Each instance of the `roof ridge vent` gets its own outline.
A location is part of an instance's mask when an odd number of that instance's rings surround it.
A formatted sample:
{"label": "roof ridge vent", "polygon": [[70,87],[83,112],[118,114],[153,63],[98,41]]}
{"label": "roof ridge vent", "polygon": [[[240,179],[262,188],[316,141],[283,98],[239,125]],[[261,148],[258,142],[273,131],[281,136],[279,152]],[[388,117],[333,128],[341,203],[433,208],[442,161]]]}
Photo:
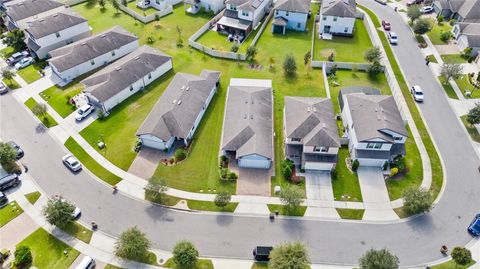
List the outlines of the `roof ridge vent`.
{"label": "roof ridge vent", "polygon": [[174,104],[176,104],[177,100],[175,99],[171,102]]}
{"label": "roof ridge vent", "polygon": [[58,13],[56,13],[52,15],[52,17],[56,17],[60,14]]}
{"label": "roof ridge vent", "polygon": [[138,56],[137,56],[133,59],[138,60],[141,58]]}
{"label": "roof ridge vent", "polygon": [[186,91],[189,91],[190,89],[190,87],[188,86],[186,86]]}
{"label": "roof ridge vent", "polygon": [[186,89],[185,88],[187,87],[183,86],[181,88],[182,91]]}
{"label": "roof ridge vent", "polygon": [[181,100],[178,100],[177,105],[179,105],[183,102]]}
{"label": "roof ridge vent", "polygon": [[247,119],[247,114],[244,114],[244,119]]}
{"label": "roof ridge vent", "polygon": [[253,119],[253,115],[254,114],[250,115],[250,119],[254,120]]}
{"label": "roof ridge vent", "polygon": [[324,128],[326,128],[326,123],[324,121],[322,124],[323,129]]}
{"label": "roof ridge vent", "polygon": [[316,107],[314,107],[312,108],[313,112],[317,112]]}

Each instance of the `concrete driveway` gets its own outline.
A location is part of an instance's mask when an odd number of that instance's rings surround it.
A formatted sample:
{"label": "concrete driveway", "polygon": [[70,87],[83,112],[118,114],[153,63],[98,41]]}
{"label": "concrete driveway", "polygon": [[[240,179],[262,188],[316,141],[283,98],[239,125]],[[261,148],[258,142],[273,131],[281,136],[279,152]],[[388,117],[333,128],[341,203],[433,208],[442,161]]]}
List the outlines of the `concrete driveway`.
{"label": "concrete driveway", "polygon": [[237,187],[236,194],[239,195],[251,195],[266,196],[270,196],[271,188],[271,169],[268,170],[264,169],[255,169],[239,168],[235,168],[239,170],[238,171]]}
{"label": "concrete driveway", "polygon": [[158,165],[162,159],[167,158],[167,155],[163,151],[144,147],[140,151],[131,165],[128,170],[128,172],[147,180],[153,175]]}
{"label": "concrete driveway", "polygon": [[332,186],[331,177],[329,172],[315,171],[306,171],[305,174],[306,191],[306,195],[308,199],[317,200],[330,201],[334,201],[334,196]]}

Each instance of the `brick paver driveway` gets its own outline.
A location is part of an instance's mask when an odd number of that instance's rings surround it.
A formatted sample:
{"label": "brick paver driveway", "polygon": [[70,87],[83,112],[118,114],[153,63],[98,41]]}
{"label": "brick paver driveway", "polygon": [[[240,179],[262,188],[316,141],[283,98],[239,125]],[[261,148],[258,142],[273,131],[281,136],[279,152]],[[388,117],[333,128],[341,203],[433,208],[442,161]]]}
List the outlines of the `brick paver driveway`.
{"label": "brick paver driveway", "polygon": [[130,173],[140,177],[147,180],[153,175],[161,159],[166,158],[166,154],[162,151],[148,148],[142,148],[133,162],[128,171]]}

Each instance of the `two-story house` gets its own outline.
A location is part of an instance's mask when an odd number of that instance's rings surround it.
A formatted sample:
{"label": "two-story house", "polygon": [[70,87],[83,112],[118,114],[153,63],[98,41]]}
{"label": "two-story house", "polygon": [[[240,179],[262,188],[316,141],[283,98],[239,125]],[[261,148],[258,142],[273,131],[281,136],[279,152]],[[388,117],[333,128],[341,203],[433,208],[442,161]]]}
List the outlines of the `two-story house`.
{"label": "two-story house", "polygon": [[272,33],[285,34],[286,30],[305,31],[307,26],[306,24],[310,15],[310,0],[284,0],[276,5],[274,9],[275,9],[274,20],[272,24]]}
{"label": "two-story house", "polygon": [[306,170],[313,170],[330,171],[336,165],[338,151],[341,146],[332,103],[330,99],[326,98],[290,97],[285,97],[284,119],[285,157],[293,161],[295,165]]}
{"label": "two-story house", "polygon": [[479,19],[480,13],[480,0],[437,0],[433,2],[434,11],[438,16],[442,16],[446,20],[454,19],[458,22],[463,22],[468,21],[472,22],[471,20]]}
{"label": "two-story house", "polygon": [[320,35],[324,38],[329,38],[333,35],[344,36],[352,36],[354,31],[356,16],[356,4],[355,0],[323,0],[322,3],[320,13],[320,18],[318,30]]}
{"label": "two-story house", "polygon": [[22,0],[24,1],[8,3],[6,6],[5,19],[5,24],[9,30],[18,28],[23,30],[28,27],[28,22],[32,21],[45,16],[56,13],[66,8],[64,4],[53,0]]}
{"label": "two-story house", "polygon": [[341,106],[342,116],[345,134],[349,140],[349,149],[352,160],[358,160],[361,166],[373,166],[382,167],[396,157],[405,155],[405,145],[408,135],[406,128],[393,96],[377,95],[368,95],[364,93],[349,93],[345,94],[341,93],[338,97],[342,99]]}
{"label": "two-story house", "polygon": [[91,33],[90,28],[86,19],[69,9],[65,9],[61,11],[27,23],[29,25],[25,30],[27,41],[26,43],[32,55],[34,55],[40,59],[46,58],[49,52],[53,50],[64,46],[89,36]]}
{"label": "two-story house", "polygon": [[270,11],[272,4],[272,0],[227,0],[225,12],[222,18],[217,23],[217,31],[239,36],[241,41],[245,39],[251,31],[257,27],[265,15]]}
{"label": "two-story house", "polygon": [[61,80],[62,84],[66,84],[81,75],[104,66],[120,58],[137,49],[139,46],[138,38],[134,35],[119,26],[117,26],[108,30],[81,40],[60,48],[49,52],[50,58],[48,61],[53,73],[57,75]]}
{"label": "two-story house", "polygon": [[212,12],[215,14],[219,13],[221,10],[225,8],[225,1],[223,0],[184,0],[184,1],[186,12],[194,14],[198,13],[202,8],[203,8],[205,12],[210,13],[208,12]]}

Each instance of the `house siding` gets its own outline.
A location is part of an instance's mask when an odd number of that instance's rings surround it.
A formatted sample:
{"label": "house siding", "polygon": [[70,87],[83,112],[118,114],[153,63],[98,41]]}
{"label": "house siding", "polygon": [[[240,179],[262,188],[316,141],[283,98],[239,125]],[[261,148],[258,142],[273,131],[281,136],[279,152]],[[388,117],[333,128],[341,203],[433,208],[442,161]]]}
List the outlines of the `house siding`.
{"label": "house siding", "polygon": [[287,11],[280,10],[276,10],[275,13],[275,18],[282,17],[288,20],[288,22],[286,28],[290,30],[303,31],[305,31],[306,27],[306,23],[308,19],[308,14],[304,13],[288,12],[288,17],[287,15]]}
{"label": "house siding", "polygon": [[175,137],[171,137],[168,141],[164,141],[161,139],[157,137],[150,134],[143,134],[139,136],[139,140],[141,141],[142,145],[143,146],[156,149],[162,150],[167,149],[171,147],[175,140]]}
{"label": "house siding", "polygon": [[[321,15],[320,19],[320,23],[319,32],[320,34],[324,33],[325,29],[326,26],[330,26],[329,34],[330,33],[336,35],[353,35],[355,23],[356,18],[341,17],[327,16]],[[336,22],[335,20],[336,17]]]}

